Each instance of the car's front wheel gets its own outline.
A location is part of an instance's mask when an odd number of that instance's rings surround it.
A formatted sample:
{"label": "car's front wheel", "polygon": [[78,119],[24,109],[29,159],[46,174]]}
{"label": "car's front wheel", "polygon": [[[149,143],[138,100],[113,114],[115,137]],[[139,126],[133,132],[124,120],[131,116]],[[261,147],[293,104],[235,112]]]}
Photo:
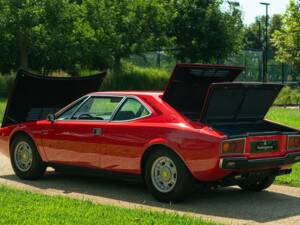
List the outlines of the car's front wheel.
{"label": "car's front wheel", "polygon": [[239,187],[243,190],[248,191],[255,191],[253,192],[261,191],[265,189],[266,189],[272,185],[276,177],[277,176],[271,175],[267,176],[258,176],[254,178],[250,177],[252,178],[247,179],[240,184],[239,183]]}
{"label": "car's front wheel", "polygon": [[194,180],[190,173],[180,158],[174,153],[167,149],[162,148],[154,151],[149,157],[146,162],[145,171],[145,180],[148,188],[155,198],[163,202],[174,202],[182,200],[186,195],[188,193],[194,189]]}
{"label": "car's front wheel", "polygon": [[40,178],[45,173],[46,167],[45,163],[42,160],[33,141],[25,135],[18,135],[12,140],[10,152],[11,163],[14,171],[17,176],[22,179],[29,180],[34,180]]}

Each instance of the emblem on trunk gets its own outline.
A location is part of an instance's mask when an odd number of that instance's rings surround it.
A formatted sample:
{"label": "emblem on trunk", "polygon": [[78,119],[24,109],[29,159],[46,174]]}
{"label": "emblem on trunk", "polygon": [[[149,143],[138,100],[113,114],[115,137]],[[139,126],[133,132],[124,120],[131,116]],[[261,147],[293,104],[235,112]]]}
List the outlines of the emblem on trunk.
{"label": "emblem on trunk", "polygon": [[255,141],[251,142],[251,153],[259,153],[270,152],[277,151],[279,150],[278,145],[278,140],[265,140],[261,141]]}

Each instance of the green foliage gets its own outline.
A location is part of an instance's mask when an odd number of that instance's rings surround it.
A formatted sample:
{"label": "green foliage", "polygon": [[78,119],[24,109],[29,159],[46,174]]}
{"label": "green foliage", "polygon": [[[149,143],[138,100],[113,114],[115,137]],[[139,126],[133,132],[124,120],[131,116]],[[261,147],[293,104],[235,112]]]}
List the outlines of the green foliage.
{"label": "green foliage", "polygon": [[83,2],[87,12],[87,19],[95,35],[96,42],[95,47],[97,50],[106,49],[108,52],[107,56],[112,63],[113,68],[118,72],[121,68],[121,59],[130,55],[130,54],[142,52],[149,48],[155,48],[155,46],[165,46],[168,40],[165,34],[167,30],[167,26],[169,18],[168,13],[168,1],[156,0],[147,1],[141,0],[137,0],[133,1],[129,0],[107,0],[103,1],[95,0],[87,0]]}
{"label": "green foliage", "polygon": [[143,68],[135,66],[131,64],[124,64],[122,74],[110,73],[105,80],[100,90],[163,90],[169,78],[169,72],[165,70],[150,68]]}
{"label": "green foliage", "polygon": [[293,89],[287,86],[283,88],[283,89],[280,93],[275,102],[275,104],[282,105],[300,105],[300,89]]}
{"label": "green foliage", "polygon": [[174,2],[174,15],[171,21],[170,33],[169,34],[175,44],[176,52],[174,53],[176,58],[181,61],[213,63],[216,62],[220,62],[233,53],[237,52],[241,48],[242,32],[243,25],[241,19],[241,12],[232,5],[229,10],[220,9],[223,1],[216,0],[200,1],[178,0]]}
{"label": "green foliage", "polygon": [[121,66],[120,62],[122,58],[155,46],[165,46],[168,40],[165,34],[167,30],[168,18],[168,2],[160,0],[145,1],[141,0],[132,1],[128,0],[92,0],[78,1],[56,0],[43,0],[39,1],[33,0],[23,1],[11,0],[13,1],[0,0],[0,53],[0,71],[7,72],[21,67],[33,69],[45,73],[55,70],[61,69],[77,76],[81,69],[103,69],[113,65]]}
{"label": "green foliage", "polygon": [[95,70],[101,70],[112,67],[118,73],[121,69],[121,60],[134,54],[138,55],[149,50],[155,51],[160,49],[171,48],[180,49],[176,54],[177,59],[195,61],[211,62],[223,59],[240,48],[241,18],[240,11],[234,8],[223,10],[221,0],[198,1],[178,0],[89,0],[79,1],[57,0],[29,0],[25,1],[13,0],[0,0],[0,71],[5,72],[14,71],[21,67],[34,70],[46,74],[56,70],[63,70],[73,75],[79,75],[80,71],[88,69]]}
{"label": "green foliage", "polygon": [[300,66],[300,22],[300,3],[291,0],[288,8],[285,13],[283,17],[283,24],[279,30],[275,31],[272,40],[273,45],[277,48],[276,57],[278,61],[291,64],[299,68]]}
{"label": "green foliage", "polygon": [[36,29],[41,22],[42,6],[42,1],[30,0],[26,1],[10,0],[12,1],[0,0],[0,68],[2,72],[7,72],[13,69],[15,69],[19,66],[23,67],[27,67],[29,59],[29,55],[32,49],[36,47],[33,42],[33,39],[40,34],[37,29]]}
{"label": "green foliage", "polygon": [[12,87],[15,79],[15,75],[13,74],[9,74],[4,76],[0,75],[0,98],[3,97],[8,97],[8,93],[9,94]]}
{"label": "green foliage", "polygon": [[92,69],[95,68],[99,69],[106,68],[108,63],[105,59],[104,52],[99,51],[95,56],[93,41],[95,41],[94,32],[89,25],[85,18],[87,13],[85,9],[82,5],[75,2],[60,0],[43,0],[43,21],[38,28],[40,35],[35,41],[38,45],[38,48],[33,49],[33,53],[31,57],[32,62],[30,68],[37,70],[42,70],[46,73],[49,71],[60,69],[68,72],[73,75],[79,75],[80,70],[87,67]]}
{"label": "green foliage", "polygon": [[[266,30],[265,21],[266,17],[264,16],[259,16],[258,18],[257,16],[255,22],[244,28],[244,44],[246,49],[258,50],[262,50],[265,43],[264,44],[265,36],[265,28]],[[270,39],[276,30],[280,29],[282,25],[282,15],[278,14],[274,14],[268,21],[268,40],[270,43]],[[269,58],[270,56],[270,52],[273,54],[275,50],[272,46],[268,46],[270,47],[269,52]]]}
{"label": "green foliage", "polygon": [[32,225],[41,224],[45,225],[49,224],[53,225],[58,224],[60,225],[65,224],[85,224],[113,225],[124,224],[132,225],[135,224],[145,225],[158,224],[162,225],[177,224],[189,224],[194,225],[198,224],[209,225],[217,224],[212,222],[208,222],[198,218],[186,216],[181,216],[174,213],[166,213],[136,209],[129,209],[111,206],[107,206],[93,203],[89,201],[84,201],[55,196],[49,196],[12,189],[4,186],[0,186],[0,224],[10,225],[11,224],[21,224]]}

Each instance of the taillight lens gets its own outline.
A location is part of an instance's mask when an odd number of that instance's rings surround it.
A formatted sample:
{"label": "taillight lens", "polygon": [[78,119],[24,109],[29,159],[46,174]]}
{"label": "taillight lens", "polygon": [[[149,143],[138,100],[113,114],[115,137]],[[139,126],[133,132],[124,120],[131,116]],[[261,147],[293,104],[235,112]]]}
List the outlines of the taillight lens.
{"label": "taillight lens", "polygon": [[294,135],[292,136],[288,136],[287,147],[287,151],[300,150],[300,135],[294,136]]}
{"label": "taillight lens", "polygon": [[223,155],[226,154],[240,154],[244,153],[245,147],[245,139],[236,139],[234,140],[227,140],[222,142],[222,147],[221,152]]}

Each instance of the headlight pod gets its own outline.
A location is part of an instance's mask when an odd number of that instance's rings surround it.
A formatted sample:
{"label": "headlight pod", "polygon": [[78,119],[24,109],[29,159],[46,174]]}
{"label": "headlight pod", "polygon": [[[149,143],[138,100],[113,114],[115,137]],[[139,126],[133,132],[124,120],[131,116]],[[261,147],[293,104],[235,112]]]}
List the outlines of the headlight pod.
{"label": "headlight pod", "polygon": [[287,151],[289,151],[300,150],[300,135],[290,135],[289,137],[288,135],[287,144]]}
{"label": "headlight pod", "polygon": [[245,151],[245,139],[232,139],[230,140],[226,140],[222,142],[221,150],[221,154],[223,155],[238,154],[243,154]]}

